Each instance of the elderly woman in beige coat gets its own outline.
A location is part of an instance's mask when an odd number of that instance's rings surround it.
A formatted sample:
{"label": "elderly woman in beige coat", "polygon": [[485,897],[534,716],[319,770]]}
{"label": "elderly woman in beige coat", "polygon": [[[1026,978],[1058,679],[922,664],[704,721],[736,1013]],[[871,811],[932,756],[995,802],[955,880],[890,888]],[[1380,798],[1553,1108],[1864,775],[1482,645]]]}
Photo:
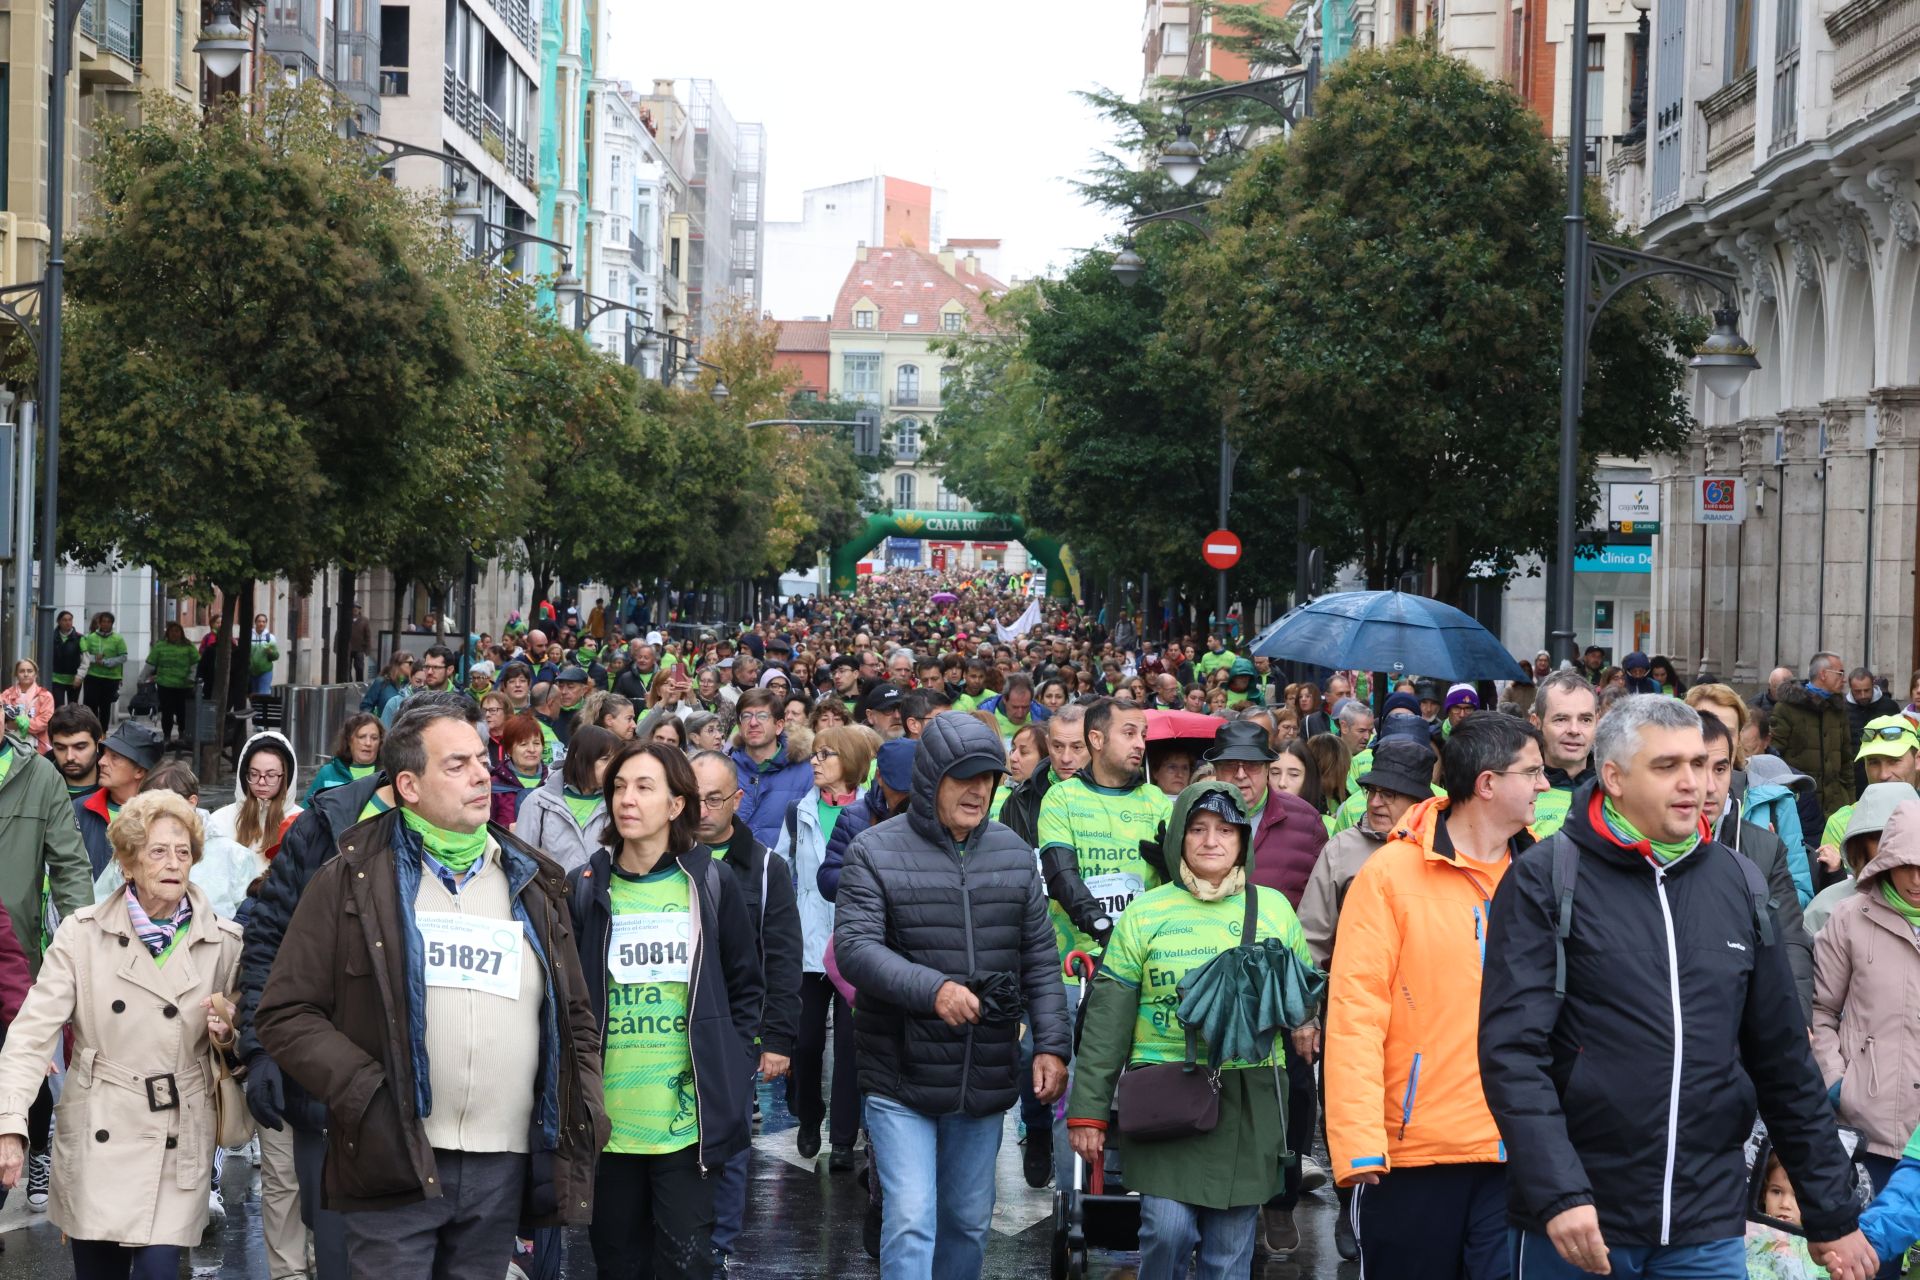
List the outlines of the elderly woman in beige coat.
{"label": "elderly woman in beige coat", "polygon": [[203,831],[197,812],[171,790],[140,793],[123,808],[108,831],[116,860],[129,881],[101,902],[68,916],[57,931],[32,988],[0,1051],[0,1185],[14,1186],[23,1172],[28,1113],[64,1025],[74,1028],[72,1057],[58,1108],[48,1218],[71,1240],[76,1280],[175,1280],[181,1247],[197,1243],[207,1225],[216,1118],[211,1052],[233,1045],[232,1005],[242,942],[240,927],[219,917],[188,875],[202,853]]}

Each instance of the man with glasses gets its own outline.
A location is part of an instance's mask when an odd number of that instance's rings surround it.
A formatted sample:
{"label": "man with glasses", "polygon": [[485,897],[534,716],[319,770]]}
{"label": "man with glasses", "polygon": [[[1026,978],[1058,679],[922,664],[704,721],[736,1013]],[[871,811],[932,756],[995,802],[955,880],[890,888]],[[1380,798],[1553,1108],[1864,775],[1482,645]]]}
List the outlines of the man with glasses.
{"label": "man with glasses", "polygon": [[1855,796],[1849,744],[1856,740],[1845,709],[1845,664],[1838,655],[1824,651],[1811,658],[1807,683],[1784,687],[1773,713],[1773,751],[1794,768],[1815,780],[1822,812],[1830,815],[1851,802]]}
{"label": "man with glasses", "polygon": [[399,690],[386,703],[381,714],[382,724],[390,728],[404,701],[420,692],[446,692],[453,688],[453,676],[454,654],[448,646],[434,644],[424,652],[418,674],[419,679]]}
{"label": "man with glasses", "polygon": [[[732,872],[757,933],[757,954],[764,976],[764,1000],[756,1039],[759,1053],[755,1068],[760,1077],[771,1082],[787,1074],[794,1048],[801,983],[802,933],[790,867],[736,817],[744,795],[733,761],[719,752],[701,750],[689,758],[701,798],[696,837]],[[725,1275],[743,1222],[751,1147],[734,1154],[717,1174],[712,1242],[715,1276]]]}
{"label": "man with glasses", "polygon": [[1548,787],[1538,732],[1521,720],[1500,713],[1473,713],[1457,723],[1442,755],[1446,798],[1429,798],[1407,809],[1391,839],[1361,866],[1345,899],[1331,963],[1324,1066],[1328,1144],[1337,1185],[1357,1188],[1352,1205],[1364,1274],[1409,1278],[1465,1276],[1470,1280],[1503,1280],[1508,1274],[1504,1147],[1482,1094],[1478,1049],[1482,963],[1489,903],[1516,855],[1528,846],[1536,797]]}
{"label": "man with glasses", "polygon": [[736,705],[741,744],[730,753],[743,795],[738,815],[762,844],[770,844],[778,838],[788,807],[806,795],[812,785],[812,769],[808,760],[788,758],[786,733],[782,732],[782,711],[772,691],[756,687],[741,694]]}

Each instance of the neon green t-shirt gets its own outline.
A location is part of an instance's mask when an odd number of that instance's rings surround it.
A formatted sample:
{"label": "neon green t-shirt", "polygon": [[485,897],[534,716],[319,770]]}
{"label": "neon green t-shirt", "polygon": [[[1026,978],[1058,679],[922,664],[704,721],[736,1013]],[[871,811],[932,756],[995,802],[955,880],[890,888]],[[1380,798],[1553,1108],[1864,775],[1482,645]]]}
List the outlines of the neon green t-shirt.
{"label": "neon green t-shirt", "polygon": [[382,814],[392,807],[389,804],[381,800],[377,793],[370,797],[358,816],[360,822]]}
{"label": "neon green t-shirt", "polygon": [[1535,796],[1535,818],[1531,828],[1536,839],[1544,839],[1560,830],[1566,821],[1570,809],[1573,792],[1571,788],[1554,787]]}
{"label": "neon green t-shirt", "polygon": [[[1185,1061],[1185,1032],[1175,1017],[1180,1000],[1178,988],[1190,972],[1239,944],[1247,907],[1243,893],[1212,903],[1200,903],[1183,885],[1169,884],[1150,891],[1132,903],[1117,924],[1104,959],[1104,972],[1140,992],[1131,1059],[1134,1064]],[[1309,967],[1314,966],[1301,925],[1285,897],[1276,890],[1257,888],[1256,940],[1277,937]],[[1258,1063],[1231,1061],[1225,1066],[1272,1066],[1284,1061],[1283,1036],[1276,1035],[1272,1052]],[[1204,1039],[1198,1046],[1198,1062],[1208,1065]]]}
{"label": "neon green t-shirt", "polygon": [[[697,1103],[688,1032],[688,988],[686,982],[624,983],[613,978],[613,958],[609,957],[603,1093],[611,1130],[606,1152],[645,1155],[675,1152],[698,1140]],[[613,916],[690,911],[689,884],[676,864],[635,879],[616,870],[609,885]]]}
{"label": "neon green t-shirt", "polygon": [[1850,804],[1839,808],[1826,822],[1823,828],[1820,843],[1821,847],[1831,845],[1844,850],[1845,834],[1854,806]]}
{"label": "neon green t-shirt", "polygon": [[[1083,774],[1051,786],[1043,797],[1036,830],[1040,849],[1061,845],[1073,851],[1081,877],[1092,894],[1103,902],[1111,914],[1119,917],[1133,899],[1162,882],[1139,855],[1140,842],[1157,838],[1160,826],[1169,816],[1173,801],[1156,786],[1144,783],[1128,791],[1099,787]],[[1075,948],[1096,955],[1099,947],[1091,937],[1075,929],[1060,904],[1049,902],[1049,914],[1062,957]]]}
{"label": "neon green t-shirt", "polygon": [[1235,655],[1224,649],[1218,652],[1209,651],[1201,656],[1195,663],[1195,672],[1202,682],[1215,670],[1230,669],[1235,659]]}
{"label": "neon green t-shirt", "polygon": [[1019,722],[1012,721],[1000,710],[996,708],[994,714],[999,735],[1004,741],[1009,742],[1018,731],[1035,722],[1030,709],[1026,720]]}
{"label": "neon green t-shirt", "polygon": [[[989,820],[998,821],[1004,805],[1013,788],[1003,781],[997,788],[990,803],[989,812]],[[0,778],[4,778],[4,774],[0,774]]]}
{"label": "neon green t-shirt", "polygon": [[584,829],[600,806],[603,798],[600,794],[592,794],[582,795],[568,788],[563,790],[563,801],[576,822]]}
{"label": "neon green t-shirt", "polygon": [[954,698],[951,705],[951,710],[955,712],[967,713],[976,710],[982,702],[993,696],[990,692],[984,691],[978,695],[970,695],[963,693]]}

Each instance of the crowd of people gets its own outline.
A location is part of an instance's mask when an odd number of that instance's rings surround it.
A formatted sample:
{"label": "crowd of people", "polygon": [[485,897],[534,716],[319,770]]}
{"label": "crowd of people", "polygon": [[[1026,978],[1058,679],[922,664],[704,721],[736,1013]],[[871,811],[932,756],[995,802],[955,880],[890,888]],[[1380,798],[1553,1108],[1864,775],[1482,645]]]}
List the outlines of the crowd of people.
{"label": "crowd of people", "polygon": [[[1684,684],[1664,658],[1516,662],[1511,680],[1465,683],[1293,669],[1206,635],[1164,641],[997,578],[900,574],[737,626],[642,631],[626,598],[389,658],[316,767],[270,730],[240,746],[231,802],[211,812],[174,744],[180,701],[124,715],[125,645],[104,613],[80,636],[63,614],[47,689],[27,661],[0,702],[0,1176],[69,1238],[76,1277],[167,1279],[221,1208],[222,1151],[248,1145],[259,1170],[268,1278],[558,1276],[572,1224],[604,1276],[719,1277],[753,1249],[749,1175],[762,1084],[782,1089],[798,1156],[865,1185],[865,1245],[889,1279],[981,1274],[1010,1111],[1028,1184],[1135,1195],[1143,1280],[1244,1277],[1256,1255],[1298,1251],[1300,1199],[1331,1182],[1339,1253],[1392,1278],[1897,1276],[1920,1227],[1920,1036],[1907,1009],[1920,977],[1920,710],[1827,652],[1748,699],[1724,683]],[[144,663],[163,691],[189,687],[207,655],[172,627]]]}

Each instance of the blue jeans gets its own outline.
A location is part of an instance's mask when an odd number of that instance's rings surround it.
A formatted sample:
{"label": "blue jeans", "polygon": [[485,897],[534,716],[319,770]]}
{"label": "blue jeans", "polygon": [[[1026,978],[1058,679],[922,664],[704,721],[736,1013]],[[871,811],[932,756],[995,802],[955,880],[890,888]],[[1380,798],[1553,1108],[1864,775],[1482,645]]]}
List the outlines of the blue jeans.
{"label": "blue jeans", "polygon": [[[1681,1246],[1616,1246],[1608,1249],[1613,1280],[1745,1280],[1747,1273],[1744,1238],[1738,1236],[1701,1244]],[[1587,1280],[1590,1274],[1563,1261],[1545,1234],[1513,1229],[1509,1232],[1514,1274],[1530,1280]]]}
{"label": "blue jeans", "polygon": [[864,1118],[883,1193],[881,1273],[883,1280],[976,1280],[981,1274],[995,1196],[996,1163],[1003,1131],[1003,1115],[976,1118],[961,1114],[929,1117],[887,1097],[871,1093],[864,1100]]}
{"label": "blue jeans", "polygon": [[1250,1205],[1221,1210],[1190,1205],[1158,1196],[1140,1196],[1140,1280],[1184,1280],[1198,1248],[1194,1280],[1236,1280],[1249,1274],[1255,1247],[1255,1234],[1260,1205]]}

